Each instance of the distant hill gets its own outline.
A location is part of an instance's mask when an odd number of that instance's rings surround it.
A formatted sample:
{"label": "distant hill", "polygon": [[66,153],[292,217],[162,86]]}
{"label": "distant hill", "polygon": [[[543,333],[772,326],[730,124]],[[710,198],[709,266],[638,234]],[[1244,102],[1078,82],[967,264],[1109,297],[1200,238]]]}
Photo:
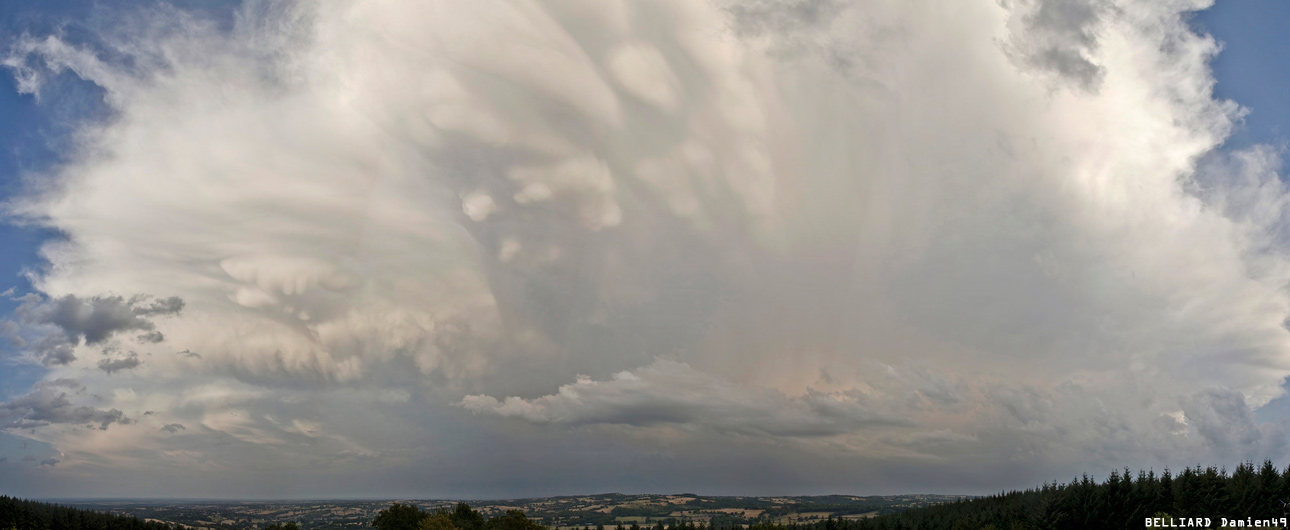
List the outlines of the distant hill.
{"label": "distant hill", "polygon": [[[838,495],[822,496],[778,496],[758,497],[607,493],[603,494],[467,502],[486,518],[503,515],[509,510],[521,510],[534,521],[544,526],[563,529],[604,527],[613,530],[619,525],[652,528],[657,524],[688,523],[720,527],[746,526],[757,523],[807,524],[832,518],[867,518],[917,507],[959,500],[962,496],[935,495],[861,496]],[[80,501],[75,506],[182,524],[198,529],[223,530],[259,528],[276,523],[296,522],[305,530],[357,528],[369,525],[378,512],[399,501],[427,511],[454,507],[458,500],[404,500],[234,501]]]}
{"label": "distant hill", "polygon": [[[488,521],[518,509],[534,524],[561,530],[1069,530],[1162,527],[1222,527],[1223,518],[1236,527],[1278,528],[1287,515],[1280,500],[1290,500],[1290,467],[1280,471],[1269,461],[1257,467],[1251,463],[1239,464],[1231,473],[1214,467],[1185,469],[1175,475],[1169,471],[1114,472],[1103,482],[1086,476],[1066,482],[975,498],[941,495],[863,496],[848,495],[741,497],[729,496],[604,494],[492,501],[468,501]],[[293,521],[303,530],[370,527],[379,513],[397,502],[428,512],[455,507],[456,500],[343,501],[257,501],[233,502],[121,501],[76,504],[82,506],[210,530],[252,529]],[[16,526],[49,530],[90,526]],[[0,530],[8,530],[8,519],[0,519]]]}
{"label": "distant hill", "polygon": [[45,503],[0,496],[0,529],[33,530],[174,530],[171,526],[156,522],[146,522],[136,517],[104,513]]}

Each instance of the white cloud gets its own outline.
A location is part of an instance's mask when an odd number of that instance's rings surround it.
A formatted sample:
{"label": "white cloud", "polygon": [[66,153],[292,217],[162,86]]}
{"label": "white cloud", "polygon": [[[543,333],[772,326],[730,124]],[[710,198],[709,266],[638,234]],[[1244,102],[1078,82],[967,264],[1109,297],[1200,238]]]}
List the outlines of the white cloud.
{"label": "white cloud", "polygon": [[[37,92],[63,68],[105,88],[113,118],[83,129],[83,149],[11,205],[11,212],[69,235],[43,251],[52,266],[33,283],[50,300],[127,300],[134,292],[183,299],[182,314],[118,323],[141,337],[76,334],[51,346],[49,379],[76,378],[103,402],[80,405],[138,420],[103,430],[42,424],[32,436],[60,447],[59,469],[119,470],[153,457],[206,472],[216,486],[244,473],[289,470],[309,492],[342,489],[387,472],[390,492],[494,449],[542,451],[551,468],[490,466],[536,477],[579,472],[563,465],[591,454],[621,468],[619,478],[659,486],[652,473],[699,481],[732,461],[768,461],[766,483],[793,485],[789,468],[815,470],[820,485],[926,488],[937,477],[961,477],[939,489],[1010,487],[1106,467],[1192,464],[1194,459],[1283,456],[1285,435],[1249,412],[1281,394],[1287,359],[1290,264],[1280,250],[1286,196],[1275,151],[1214,154],[1242,110],[1214,99],[1207,63],[1219,47],[1188,28],[1183,12],[1199,3],[988,1],[941,4],[757,0],[744,2],[490,2],[246,4],[227,33],[171,9],[146,15],[134,34],[105,33],[102,56],[44,35],[19,41],[6,60],[23,91]],[[9,402],[14,422],[54,406],[54,389]],[[138,367],[120,372],[79,339],[137,354]],[[187,474],[162,470],[152,484],[187,484]],[[453,495],[495,490],[483,477]]]}

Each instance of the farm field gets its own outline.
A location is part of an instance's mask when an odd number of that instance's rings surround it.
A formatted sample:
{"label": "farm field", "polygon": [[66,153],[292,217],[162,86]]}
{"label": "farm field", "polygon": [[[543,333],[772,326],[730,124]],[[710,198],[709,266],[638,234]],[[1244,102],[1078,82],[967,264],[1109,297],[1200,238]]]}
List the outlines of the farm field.
{"label": "farm field", "polygon": [[[518,508],[541,524],[561,530],[575,530],[585,528],[650,527],[658,523],[686,522],[728,525],[750,525],[757,522],[806,523],[829,519],[857,519],[965,498],[961,496],[919,494],[888,496],[852,496],[842,495],[782,497],[703,496],[689,494],[669,495],[649,494],[633,495],[612,493],[594,495],[482,501],[466,500],[486,518]],[[297,522],[306,530],[355,528],[367,525],[378,512],[395,502],[411,503],[428,510],[456,505],[457,499],[390,499],[386,500],[251,501],[150,501],[84,500],[58,501],[64,505],[128,515],[184,526],[196,530],[222,530],[260,528],[273,523]]]}

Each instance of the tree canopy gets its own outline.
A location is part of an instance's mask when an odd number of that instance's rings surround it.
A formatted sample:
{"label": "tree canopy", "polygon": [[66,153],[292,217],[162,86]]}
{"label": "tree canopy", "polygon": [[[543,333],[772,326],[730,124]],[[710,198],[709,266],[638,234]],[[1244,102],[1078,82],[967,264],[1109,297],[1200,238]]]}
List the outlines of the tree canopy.
{"label": "tree canopy", "polygon": [[137,517],[117,515],[78,509],[52,504],[0,496],[0,528],[25,530],[29,529],[44,530],[172,530],[171,526],[157,522],[141,520]]}
{"label": "tree canopy", "polygon": [[[388,508],[379,512],[372,522],[372,526],[378,530],[545,530],[545,527],[530,519],[520,510],[509,510],[504,514],[486,519],[478,512],[462,501],[456,505],[453,510],[441,509],[427,512],[412,504],[395,503]],[[299,530],[297,529],[275,529],[279,530]]]}
{"label": "tree canopy", "polygon": [[415,505],[398,503],[394,503],[391,507],[378,512],[371,525],[378,530],[418,530],[422,520],[430,516]]}

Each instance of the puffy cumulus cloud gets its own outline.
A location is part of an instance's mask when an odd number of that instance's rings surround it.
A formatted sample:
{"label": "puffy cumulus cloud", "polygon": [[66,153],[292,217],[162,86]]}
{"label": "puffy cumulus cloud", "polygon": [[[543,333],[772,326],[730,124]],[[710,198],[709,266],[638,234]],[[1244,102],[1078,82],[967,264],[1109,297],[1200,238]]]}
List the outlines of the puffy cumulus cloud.
{"label": "puffy cumulus cloud", "polygon": [[15,346],[28,346],[29,354],[47,366],[68,364],[77,359],[73,350],[83,342],[87,345],[98,345],[121,333],[132,331],[144,332],[135,340],[154,344],[164,341],[164,335],[157,330],[152,318],[179,314],[185,303],[178,297],[155,299],[149,296],[136,296],[127,300],[120,296],[95,296],[84,298],[68,295],[46,300],[33,294],[22,297],[23,303],[14,311],[18,322],[7,321],[6,333],[15,338]]}
{"label": "puffy cumulus cloud", "polygon": [[1230,390],[1208,389],[1189,397],[1183,403],[1184,420],[1211,446],[1220,452],[1239,457],[1248,457],[1248,453],[1261,454],[1286,454],[1286,443],[1284,427],[1269,423],[1260,424],[1256,422],[1242,394]]}
{"label": "puffy cumulus cloud", "polygon": [[[4,429],[28,429],[56,424],[67,424],[94,427],[105,431],[113,423],[126,424],[133,422],[122,411],[115,409],[105,410],[89,405],[73,403],[73,399],[84,402],[85,387],[75,380],[65,379],[39,382],[31,393],[0,404],[0,418],[4,418]],[[73,396],[68,396],[68,389],[74,392]]]}
{"label": "puffy cumulus cloud", "polygon": [[[103,88],[110,118],[85,124],[66,165],[30,178],[30,191],[7,204],[11,215],[67,234],[42,250],[51,266],[32,280],[39,292],[14,321],[47,333],[5,328],[58,378],[80,380],[85,394],[43,386],[4,405],[7,421],[63,452],[59,466],[219,497],[252,477],[288,475],[301,494],[422,493],[425,476],[448,477],[443,496],[545,494],[552,475],[587,488],[654,487],[730,492],[766,487],[992,491],[1100,469],[1284,456],[1284,427],[1260,423],[1252,411],[1278,396],[1290,372],[1284,187],[1275,150],[1215,153],[1243,110],[1213,97],[1208,63],[1219,47],[1185,23],[1202,2],[1090,1],[853,2],[804,0],[532,2],[246,2],[227,27],[170,8],[142,11],[90,49],[50,35],[18,38],[5,60],[24,91],[41,94],[66,71]],[[111,293],[155,293],[175,299],[128,299]],[[200,469],[210,482],[191,486],[190,469]],[[468,460],[489,472],[464,472]]]}

